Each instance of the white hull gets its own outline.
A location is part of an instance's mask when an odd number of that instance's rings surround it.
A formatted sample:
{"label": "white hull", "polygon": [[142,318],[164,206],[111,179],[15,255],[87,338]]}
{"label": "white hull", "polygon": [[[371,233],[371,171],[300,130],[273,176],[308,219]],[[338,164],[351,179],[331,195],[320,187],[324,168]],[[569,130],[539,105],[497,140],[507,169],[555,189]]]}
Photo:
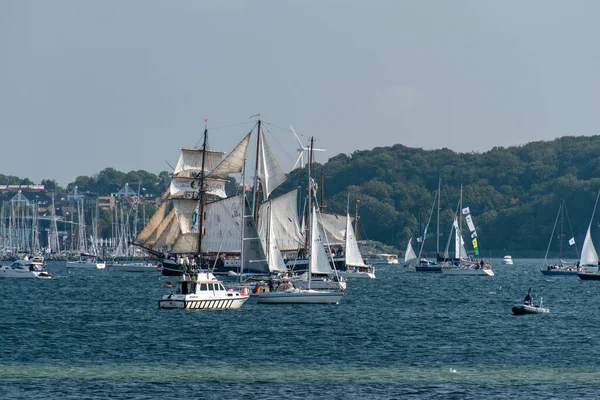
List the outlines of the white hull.
{"label": "white hull", "polygon": [[344,292],[340,291],[323,291],[313,290],[293,289],[293,290],[282,292],[266,292],[262,293],[257,296],[257,303],[268,304],[336,304],[344,297]]}
{"label": "white hull", "polygon": [[[345,290],[347,285],[345,281],[336,281],[328,278],[312,277],[310,285],[311,289],[328,290]],[[296,277],[287,278],[287,280],[291,281],[295,288],[303,289],[307,289],[307,275],[306,273]]]}
{"label": "white hull", "polygon": [[338,271],[338,275],[342,277],[349,278],[359,278],[376,279],[374,271],[365,271],[361,272],[354,270],[350,271]]}
{"label": "white hull", "polygon": [[243,296],[237,292],[229,293],[232,294],[225,297],[217,297],[208,299],[200,297],[196,295],[168,295],[159,300],[159,308],[174,309],[212,309],[219,310],[240,308],[249,297],[250,296]]}
{"label": "white hull", "polygon": [[84,261],[68,261],[66,265],[67,267],[72,268],[76,268],[95,269],[105,269],[106,265],[105,263],[88,262]]}
{"label": "white hull", "polygon": [[490,269],[485,268],[481,269],[482,268],[477,269],[469,267],[442,267],[442,273],[446,275],[461,275],[484,276],[494,276],[494,272]]}
{"label": "white hull", "polygon": [[31,278],[50,279],[51,275],[47,272],[43,271],[43,272],[38,271],[20,270],[13,270],[8,267],[0,267],[0,278]]}
{"label": "white hull", "polygon": [[24,260],[18,260],[13,262],[10,266],[0,266],[0,278],[33,278],[48,279],[52,277],[50,273],[43,269],[43,264],[37,262]]}

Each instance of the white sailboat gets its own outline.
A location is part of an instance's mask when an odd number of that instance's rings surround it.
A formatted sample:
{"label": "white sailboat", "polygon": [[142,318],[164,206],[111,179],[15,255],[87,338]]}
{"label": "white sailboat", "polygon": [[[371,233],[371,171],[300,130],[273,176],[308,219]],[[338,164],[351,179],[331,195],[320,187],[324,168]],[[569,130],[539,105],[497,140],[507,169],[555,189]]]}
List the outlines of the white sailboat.
{"label": "white sailboat", "polygon": [[404,257],[404,266],[406,271],[411,272],[415,272],[415,268],[417,259],[417,256],[412,246],[412,237],[411,237],[408,242]]}
{"label": "white sailboat", "polygon": [[[442,266],[442,273],[449,275],[494,276],[491,265],[482,261],[484,260],[474,262],[469,259],[466,249],[464,240],[462,236],[462,219],[458,215],[453,222],[452,227],[454,238],[455,254],[455,258],[445,262]],[[462,185],[461,188],[461,194],[457,214],[462,214],[466,222],[471,235],[474,252],[477,255],[479,251],[478,249],[477,234],[469,207],[463,208],[462,199]],[[446,251],[447,254],[448,245]]]}
{"label": "white sailboat", "polygon": [[600,191],[598,193],[590,222],[588,226],[581,253],[581,257],[579,263],[579,271],[578,275],[581,280],[600,280],[600,274],[598,266],[599,259],[591,237],[591,228],[600,195]]}
{"label": "white sailboat", "polygon": [[347,212],[346,220],[344,258],[344,269],[337,272],[340,276],[348,278],[368,278],[375,279],[375,270],[374,266],[365,264],[359,249],[358,244],[353,229],[350,216]]}
{"label": "white sailboat", "polygon": [[[314,183],[311,176],[312,152],[311,152],[308,171],[308,182],[309,192],[307,200],[307,209],[310,210],[310,220],[308,224],[308,235],[310,238],[308,251],[309,257],[309,267],[307,273],[306,288],[301,289],[290,285],[280,285],[279,290],[264,292],[257,295],[257,303],[268,304],[336,304],[344,297],[344,292],[340,287],[336,290],[316,290],[312,288],[312,273],[322,273],[331,268],[324,246],[323,238],[324,236],[320,230],[317,218],[317,209],[312,202],[313,191],[312,190]],[[314,139],[311,139],[311,149],[312,145]]]}
{"label": "white sailboat", "polygon": [[[578,271],[577,262],[568,262],[563,259],[563,229],[564,215],[566,211],[566,206],[564,200],[562,200],[558,211],[545,255],[544,260],[544,264],[540,271],[542,274],[552,276],[562,276],[577,275]],[[556,229],[560,220],[560,224],[558,238],[558,242],[560,251],[559,253],[558,262],[554,263],[548,263],[548,256],[553,240]],[[571,228],[571,238],[569,242],[570,247],[575,245],[575,240]],[[577,247],[575,247],[575,252],[577,252]],[[577,254],[577,259],[579,259],[579,254]],[[569,228],[570,227],[570,220],[569,223]]]}

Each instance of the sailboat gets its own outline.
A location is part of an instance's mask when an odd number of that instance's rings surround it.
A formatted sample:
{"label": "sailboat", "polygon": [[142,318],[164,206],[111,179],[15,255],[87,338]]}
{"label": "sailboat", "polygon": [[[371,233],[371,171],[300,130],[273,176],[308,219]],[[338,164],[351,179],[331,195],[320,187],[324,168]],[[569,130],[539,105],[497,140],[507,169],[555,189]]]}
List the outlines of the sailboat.
{"label": "sailboat", "polygon": [[[422,236],[420,237],[421,241],[420,240],[421,245],[419,250],[418,259],[418,263],[415,267],[415,272],[430,272],[441,273],[441,266],[436,262],[434,262],[422,257],[423,250],[428,229],[433,213],[436,202],[437,201],[438,206],[437,206],[439,214],[439,186],[438,191],[434,199],[427,223],[424,228]],[[436,232],[437,236],[439,242],[439,234],[437,234],[439,230],[439,217],[438,220],[438,228]],[[438,249],[439,251],[439,244]]]}
{"label": "sailboat", "polygon": [[405,270],[411,272],[415,272],[415,266],[417,258],[417,256],[412,246],[412,237],[411,237],[408,242],[404,257],[404,264]]}
{"label": "sailboat", "polygon": [[579,262],[579,270],[578,275],[581,280],[600,280],[600,275],[598,267],[598,263],[599,259],[591,237],[591,228],[598,202],[598,198],[600,198],[600,191],[599,191],[588,228],[586,234],[582,248],[580,261]]}
{"label": "sailboat", "polygon": [[[193,182],[197,185],[197,196],[190,198],[186,197],[174,199],[174,207],[179,223],[179,232],[171,249],[174,254],[189,254],[184,263],[182,263],[183,273],[177,284],[176,292],[164,296],[158,302],[159,308],[208,309],[227,309],[240,308],[250,295],[245,290],[237,291],[232,288],[226,289],[221,281],[213,275],[214,260],[207,259],[205,252],[205,240],[214,239],[219,235],[211,237],[206,235],[205,225],[210,221],[211,215],[207,206],[207,193],[209,189],[206,183],[206,162],[208,130],[205,128],[202,150],[202,160],[200,165],[199,178],[193,178]],[[243,159],[236,158],[232,160],[231,154],[212,170],[215,174],[240,172],[243,165]],[[227,230],[228,220],[224,218],[221,222],[225,235],[221,237],[221,242],[234,239]],[[223,203],[216,201],[210,204],[218,203],[220,208]],[[232,197],[230,201],[238,201],[238,198]],[[242,237],[240,226],[240,233],[237,238]],[[215,213],[219,208],[213,208]]]}
{"label": "sailboat", "polygon": [[[307,272],[306,288],[300,288],[294,287],[292,283],[288,281],[282,283],[277,290],[259,293],[257,297],[257,303],[268,304],[336,304],[344,297],[344,292],[341,288],[326,290],[316,290],[311,287],[312,283],[312,274],[318,272],[325,270],[330,267],[329,261],[325,249],[323,239],[324,235],[319,226],[317,216],[317,208],[312,201],[314,183],[311,176],[312,156],[311,151],[308,170],[308,188],[307,209],[310,210],[310,217],[307,226],[307,237],[310,238],[308,244],[309,266]],[[311,149],[313,146],[314,138],[311,138]]]}
{"label": "sailboat", "polygon": [[[452,226],[452,231],[449,240],[454,236],[455,255],[454,259],[450,259],[442,264],[442,272],[447,275],[466,275],[495,276],[490,264],[483,261],[472,261],[467,252],[462,234],[462,217],[466,221],[468,229],[471,234],[474,255],[478,256],[479,252],[477,237],[478,237],[469,207],[463,207],[462,190],[462,185],[459,203],[457,207],[457,211]],[[448,254],[448,244],[445,253]]]}
{"label": "sailboat", "polygon": [[[563,229],[564,215],[566,211],[566,206],[564,200],[560,204],[552,232],[544,259],[544,265],[540,270],[543,275],[560,276],[577,275],[578,269],[576,262],[567,262],[563,260],[563,249],[562,240],[564,236],[563,233]],[[558,261],[557,263],[552,264],[548,262],[548,254],[553,241],[554,235],[560,219],[560,227],[558,237],[559,249],[560,249]],[[571,229],[571,238],[569,241],[569,245],[575,245],[575,240]],[[577,254],[577,258],[579,259],[579,254]],[[577,249],[575,246],[575,250],[577,253]],[[569,228],[570,227],[570,220],[569,223]]]}
{"label": "sailboat", "polygon": [[368,278],[375,279],[375,270],[374,266],[365,264],[359,249],[352,225],[349,213],[347,211],[346,220],[345,238],[344,261],[344,268],[338,272],[339,276],[350,278],[350,277],[357,278]]}

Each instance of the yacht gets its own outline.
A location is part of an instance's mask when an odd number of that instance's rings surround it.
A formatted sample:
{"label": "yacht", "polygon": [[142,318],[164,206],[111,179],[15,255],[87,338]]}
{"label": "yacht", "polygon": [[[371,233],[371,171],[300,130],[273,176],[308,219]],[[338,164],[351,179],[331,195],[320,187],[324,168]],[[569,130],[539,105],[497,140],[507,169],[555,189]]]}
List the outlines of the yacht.
{"label": "yacht", "polygon": [[509,255],[505,255],[502,261],[502,264],[505,265],[513,265],[513,261],[511,256]]}
{"label": "yacht", "polygon": [[22,260],[17,260],[6,266],[0,266],[0,278],[4,277],[9,278],[37,278],[48,279],[53,276],[44,268],[43,259],[36,257],[30,259],[26,258]]}

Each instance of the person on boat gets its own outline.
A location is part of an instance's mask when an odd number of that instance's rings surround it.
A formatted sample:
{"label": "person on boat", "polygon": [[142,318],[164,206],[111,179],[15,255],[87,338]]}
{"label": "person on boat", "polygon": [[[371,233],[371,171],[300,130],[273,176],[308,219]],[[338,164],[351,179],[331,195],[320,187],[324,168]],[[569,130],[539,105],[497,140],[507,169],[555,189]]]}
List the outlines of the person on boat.
{"label": "person on boat", "polygon": [[526,295],[524,303],[527,305],[532,305],[533,303],[533,299],[532,295],[530,291],[528,291],[527,295]]}

